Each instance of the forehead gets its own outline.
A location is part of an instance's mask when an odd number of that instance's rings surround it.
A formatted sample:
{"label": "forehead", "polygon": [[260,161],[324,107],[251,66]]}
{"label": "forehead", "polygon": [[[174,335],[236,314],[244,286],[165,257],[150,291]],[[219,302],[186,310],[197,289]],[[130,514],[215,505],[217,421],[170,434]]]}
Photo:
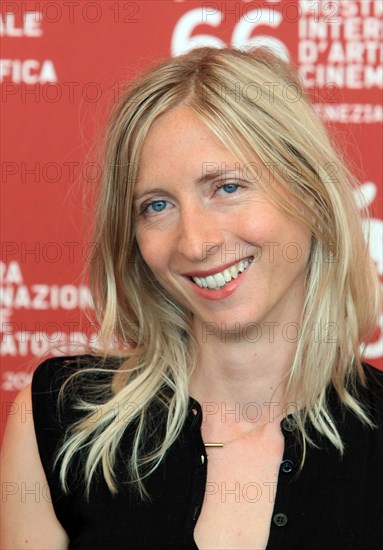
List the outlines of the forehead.
{"label": "forehead", "polygon": [[138,165],[138,171],[136,187],[162,177],[177,177],[181,174],[185,177],[195,178],[197,174],[201,174],[207,170],[212,171],[212,164],[217,168],[225,169],[228,164],[236,166],[236,160],[225,145],[221,141],[188,107],[182,106],[174,109],[160,116],[151,126],[145,138],[142,148]]}

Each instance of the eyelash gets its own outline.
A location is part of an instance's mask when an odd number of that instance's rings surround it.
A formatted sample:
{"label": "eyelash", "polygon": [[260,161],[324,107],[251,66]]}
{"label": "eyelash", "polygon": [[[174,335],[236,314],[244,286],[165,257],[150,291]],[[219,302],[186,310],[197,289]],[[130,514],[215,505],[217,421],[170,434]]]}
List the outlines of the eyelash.
{"label": "eyelash", "polygon": [[[232,186],[237,186],[235,187],[240,188],[244,187],[238,184],[239,183],[235,183],[231,182],[233,183],[227,183],[219,185],[215,188],[215,192],[216,192],[224,187],[231,185]],[[226,193],[229,195],[235,193]],[[238,189],[234,190],[237,191],[237,190]]]}
{"label": "eyelash", "polygon": [[[149,207],[156,203],[161,203],[159,202],[168,203],[170,202],[162,199],[158,199],[156,200],[148,202],[150,203],[145,203],[140,206],[139,215],[142,216],[146,216],[153,215],[150,213],[148,211]],[[159,212],[154,212],[153,214],[161,214],[162,212],[163,211]]]}
{"label": "eyelash", "polygon": [[[159,199],[144,203],[140,206],[139,215],[144,217],[157,214],[161,214],[164,210],[160,212],[149,213],[148,211],[149,207],[156,203],[160,203],[161,202],[166,203],[164,204],[169,203],[169,201],[162,199]],[[231,193],[226,193],[226,195],[236,194],[235,193],[239,188],[243,188],[243,186],[237,183],[223,183],[225,184],[220,184],[215,187],[214,192],[215,193],[216,193],[221,189],[227,186],[236,186],[235,192]]]}

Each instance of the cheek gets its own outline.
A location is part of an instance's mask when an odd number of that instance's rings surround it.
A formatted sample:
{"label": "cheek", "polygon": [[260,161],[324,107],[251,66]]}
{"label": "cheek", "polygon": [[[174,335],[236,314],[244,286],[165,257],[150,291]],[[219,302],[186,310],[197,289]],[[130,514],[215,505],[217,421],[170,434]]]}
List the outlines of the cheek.
{"label": "cheek", "polygon": [[135,236],[137,244],[140,254],[143,258],[144,262],[150,266],[151,252],[150,241],[144,233],[139,230],[136,229]]}
{"label": "cheek", "polygon": [[165,258],[166,251],[163,245],[161,246],[157,241],[153,235],[146,234],[140,233],[139,230],[136,234],[136,239],[139,250],[142,257],[144,261],[156,276],[158,274],[160,275],[163,270],[166,263],[166,256]]}
{"label": "cheek", "polygon": [[311,232],[304,226],[289,218],[271,213],[265,212],[259,216],[253,222],[248,224],[245,238],[252,242],[260,247],[260,254],[265,263],[270,262],[271,266],[276,266],[276,262],[284,264],[290,268],[294,264],[304,265],[308,262],[311,246]]}
{"label": "cheek", "polygon": [[309,260],[311,248],[311,233],[307,230],[297,229],[299,230],[292,231],[282,248],[282,259],[286,265],[286,269],[299,271],[304,270],[307,268]]}
{"label": "cheek", "polygon": [[251,242],[262,247],[265,243],[279,243],[283,241],[290,232],[286,226],[286,224],[279,216],[275,216],[275,213],[270,213],[266,210],[262,212],[257,212],[257,214],[252,216],[248,216],[244,223],[242,223],[242,230],[240,234],[246,241]]}

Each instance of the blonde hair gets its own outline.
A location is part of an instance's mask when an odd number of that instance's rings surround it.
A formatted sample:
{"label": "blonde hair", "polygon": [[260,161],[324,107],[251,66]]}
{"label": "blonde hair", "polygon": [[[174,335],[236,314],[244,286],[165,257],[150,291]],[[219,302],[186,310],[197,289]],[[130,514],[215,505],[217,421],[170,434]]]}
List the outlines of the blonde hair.
{"label": "blonde hair", "polygon": [[[139,78],[115,105],[107,132],[104,167],[95,222],[95,253],[90,263],[90,284],[100,328],[101,349],[91,351],[101,357],[99,366],[76,372],[63,387],[61,397],[72,387],[80,393],[83,374],[102,371],[111,374],[103,384],[99,382],[77,401],[84,417],[71,427],[57,457],[62,484],[66,490],[70,464],[77,453],[85,453],[84,466],[87,488],[99,466],[112,493],[117,491],[115,472],[117,449],[125,430],[134,425],[134,436],[129,465],[131,479],[144,499],[147,495],[143,481],[158,465],[179,434],[187,415],[189,377],[195,366],[196,344],[191,334],[191,315],[159,286],[142,258],[135,238],[132,199],[142,147],[149,129],[158,116],[184,104],[225,144],[229,151],[252,170],[255,156],[263,166],[273,166],[278,183],[296,199],[289,202],[278,187],[261,181],[271,201],[309,228],[312,234],[312,246],[307,273],[306,294],[301,323],[301,333],[287,381],[287,390],[292,402],[304,397],[305,409],[292,413],[304,443],[303,466],[307,442],[314,445],[306,429],[308,420],[343,453],[343,444],[328,406],[326,390],[332,383],[342,403],[367,424],[372,424],[354,392],[358,380],[364,385],[360,346],[371,334],[377,322],[379,298],[378,280],[361,227],[360,216],[352,194],[357,182],[332,144],[324,126],[304,92],[295,69],[265,48],[245,52],[234,49],[198,48],[186,54],[164,61]],[[144,444],[153,433],[150,426],[150,408],[155,404],[160,407],[166,417],[166,431],[152,442],[152,449],[143,453]],[[317,322],[323,330],[337,329],[337,341],[313,338],[312,328]],[[108,368],[109,358],[118,358],[122,363],[116,368]]]}

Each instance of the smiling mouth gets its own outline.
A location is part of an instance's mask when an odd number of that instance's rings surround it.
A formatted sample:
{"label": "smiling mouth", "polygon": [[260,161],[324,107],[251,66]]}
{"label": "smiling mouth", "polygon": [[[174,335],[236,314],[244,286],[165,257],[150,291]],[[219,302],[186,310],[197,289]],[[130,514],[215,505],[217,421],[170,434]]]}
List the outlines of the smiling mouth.
{"label": "smiling mouth", "polygon": [[205,277],[189,277],[195,284],[201,288],[207,288],[213,290],[219,290],[225,287],[229,283],[233,280],[237,278],[242,272],[246,270],[254,258],[253,257],[249,257],[226,269],[221,272]]}

